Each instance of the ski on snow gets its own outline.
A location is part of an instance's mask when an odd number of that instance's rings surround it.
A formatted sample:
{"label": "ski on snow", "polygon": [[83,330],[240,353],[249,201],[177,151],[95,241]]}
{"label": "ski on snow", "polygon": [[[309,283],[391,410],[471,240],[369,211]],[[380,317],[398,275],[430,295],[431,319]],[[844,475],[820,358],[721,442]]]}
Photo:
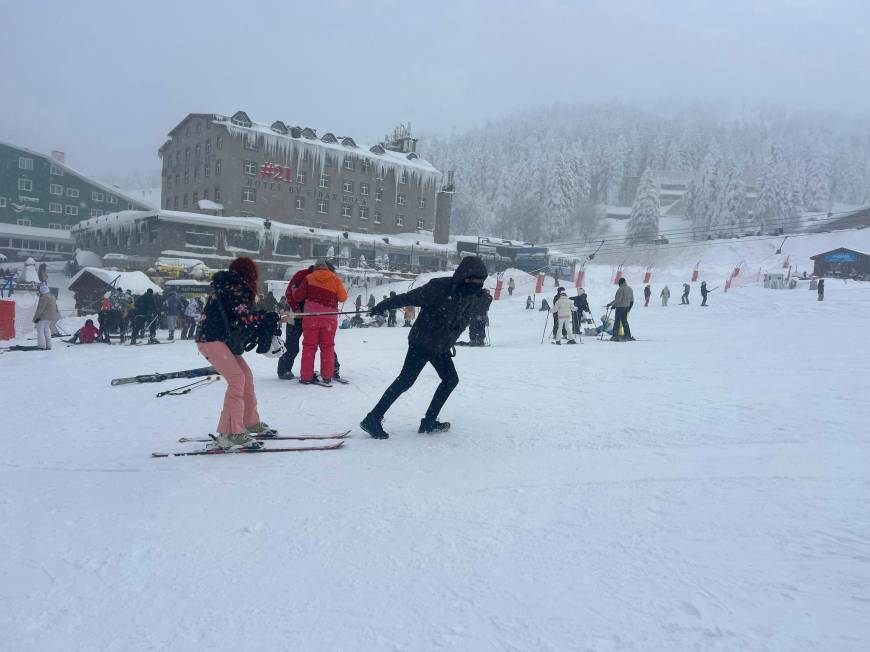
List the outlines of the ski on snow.
{"label": "ski on snow", "polygon": [[[340,433],[317,435],[270,436],[254,436],[254,438],[260,441],[289,440],[317,440],[344,439],[349,436],[351,429]],[[178,439],[178,443],[203,442],[209,443],[215,439],[210,435],[208,438],[182,437]]]}
{"label": "ski on snow", "polygon": [[235,454],[250,454],[269,453],[335,450],[341,448],[345,443],[344,439],[337,442],[318,446],[314,446],[275,448],[243,449],[233,449],[229,450],[217,449],[210,449],[186,452],[166,453],[157,452],[152,453],[152,457],[159,458],[186,456],[199,456],[212,455]]}
{"label": "ski on snow", "polygon": [[180,378],[193,378],[212,375],[218,375],[214,367],[210,366],[201,368],[173,372],[161,373],[145,374],[132,377],[111,379],[111,385],[114,386],[128,384],[141,383],[160,382],[171,379]]}

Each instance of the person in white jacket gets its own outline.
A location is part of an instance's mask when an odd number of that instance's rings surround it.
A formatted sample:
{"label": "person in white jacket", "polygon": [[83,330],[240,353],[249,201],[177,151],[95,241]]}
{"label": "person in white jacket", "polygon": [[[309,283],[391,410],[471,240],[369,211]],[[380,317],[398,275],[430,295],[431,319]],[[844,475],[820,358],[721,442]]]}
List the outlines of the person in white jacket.
{"label": "person in white jacket", "polygon": [[668,301],[670,297],[670,293],[669,286],[665,285],[660,294],[662,306],[666,307],[668,305]]}
{"label": "person in white jacket", "polygon": [[[576,309],[574,302],[568,298],[566,292],[561,292],[553,307],[554,312],[558,319],[558,325],[561,326],[562,336],[566,339],[568,344],[576,344],[573,328],[573,319],[572,314]],[[555,344],[561,344],[557,331],[557,336],[555,340]]]}

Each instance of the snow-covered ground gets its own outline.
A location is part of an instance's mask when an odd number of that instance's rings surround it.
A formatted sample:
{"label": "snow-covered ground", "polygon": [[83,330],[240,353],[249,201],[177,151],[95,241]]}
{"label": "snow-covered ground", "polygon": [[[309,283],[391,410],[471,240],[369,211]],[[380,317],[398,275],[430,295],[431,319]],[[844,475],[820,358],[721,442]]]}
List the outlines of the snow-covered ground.
{"label": "snow-covered ground", "polygon": [[[155,393],[187,381],[110,388],[111,377],[204,366],[192,342],[137,347],[93,345],[0,355],[0,392],[5,439],[0,454],[0,650],[223,650],[870,650],[870,443],[868,437],[870,286],[829,280],[824,304],[807,290],[775,291],[752,287],[711,295],[711,307],[688,306],[636,306],[630,318],[638,343],[617,344],[586,338],[579,347],[540,345],[544,314],[523,309],[527,277],[520,292],[492,306],[492,348],[458,348],[459,386],[442,413],[455,427],[443,436],[420,436],[415,430],[437,381],[430,368],[387,416],[388,442],[365,437],[356,425],[398,371],[406,349],[406,328],[340,331],[337,348],[349,385],[326,389],[277,380],[272,360],[250,354],[263,418],[286,434],[355,429],[342,451],[152,460],[150,452],[193,449],[176,438],[214,430],[224,387],[217,383],[183,396],[155,399]],[[602,265],[588,279],[595,311],[611,298],[610,268]]]}

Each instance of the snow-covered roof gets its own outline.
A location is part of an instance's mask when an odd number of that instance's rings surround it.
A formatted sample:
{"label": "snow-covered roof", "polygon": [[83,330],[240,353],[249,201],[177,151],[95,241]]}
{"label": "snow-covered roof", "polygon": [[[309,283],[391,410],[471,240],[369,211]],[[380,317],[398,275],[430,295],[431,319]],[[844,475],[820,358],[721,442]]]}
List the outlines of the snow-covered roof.
{"label": "snow-covered roof", "polygon": [[[196,213],[165,210],[153,211],[121,211],[87,219],[80,222],[73,230],[78,231],[105,228],[116,229],[133,224],[138,220],[153,216],[162,221],[227,229],[250,230],[262,237],[266,233],[265,219],[256,217],[216,216]],[[450,244],[443,245],[435,243],[425,237],[426,234],[366,234],[340,230],[317,228],[283,223],[270,220],[270,231],[274,234],[280,234],[300,238],[335,241],[340,240],[342,244],[354,244],[358,246],[376,245],[380,248],[392,246],[409,248],[442,253],[455,253],[455,246]]]}
{"label": "snow-covered roof", "polygon": [[143,294],[147,289],[151,289],[156,293],[162,292],[161,288],[150,280],[148,276],[142,272],[138,271],[130,272],[121,272],[94,267],[84,267],[75,275],[71,279],[68,287],[72,287],[81,276],[89,274],[101,280],[108,285],[114,285],[114,287],[129,290],[134,294]]}
{"label": "snow-covered roof", "polygon": [[52,164],[64,171],[85,179],[89,183],[123,199],[134,204],[149,204],[133,197],[120,188],[99,181],[92,177],[77,170],[69,165],[50,156],[24,147],[0,141],[0,144],[11,148],[16,149],[47,160]]}
{"label": "snow-covered roof", "polygon": [[9,237],[18,237],[53,240],[66,242],[70,242],[72,238],[70,231],[66,230],[27,226],[5,223],[0,223],[0,236]]}

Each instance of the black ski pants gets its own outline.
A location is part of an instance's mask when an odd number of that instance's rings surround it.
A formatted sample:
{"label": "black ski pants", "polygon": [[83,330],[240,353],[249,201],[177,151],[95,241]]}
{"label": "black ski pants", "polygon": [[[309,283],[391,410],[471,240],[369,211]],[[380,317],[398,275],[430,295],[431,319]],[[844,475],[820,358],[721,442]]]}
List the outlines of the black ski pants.
{"label": "black ski pants", "polygon": [[615,312],[613,332],[613,336],[618,336],[620,323],[622,324],[623,334],[624,338],[631,338],[631,333],[627,317],[629,309],[624,307],[616,307]]}
{"label": "black ski pants", "polygon": [[[279,377],[285,374],[292,372],[292,368],[296,358],[300,350],[300,339],[303,333],[303,329],[301,319],[297,319],[295,322],[286,324],[285,329],[285,353],[280,357],[278,362],[277,373]],[[340,369],[340,365],[336,354],[334,354],[334,364],[335,374],[339,375]]]}
{"label": "black ski pants", "polygon": [[707,294],[702,294],[702,301],[701,305],[704,306],[708,305],[707,304]]}
{"label": "black ski pants", "polygon": [[420,373],[427,363],[431,364],[441,379],[425,415],[427,419],[436,419],[445,402],[458,384],[459,380],[450,352],[433,353],[414,345],[410,345],[402,368],[398,376],[388,388],[370,413],[377,418],[381,419],[400,395],[413,386]]}

